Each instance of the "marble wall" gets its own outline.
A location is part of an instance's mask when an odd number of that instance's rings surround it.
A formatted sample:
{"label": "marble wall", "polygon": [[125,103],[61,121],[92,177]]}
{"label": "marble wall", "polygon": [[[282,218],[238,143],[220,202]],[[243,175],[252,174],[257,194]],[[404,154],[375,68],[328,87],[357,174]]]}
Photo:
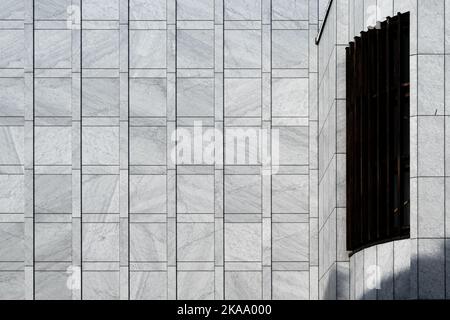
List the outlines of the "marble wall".
{"label": "marble wall", "polygon": [[[447,143],[449,139],[447,127],[448,83],[450,0],[333,0],[319,45],[319,232],[320,255],[319,274],[320,299],[440,299],[449,297],[448,285],[450,280],[448,234],[447,192],[448,160]],[[345,45],[363,30],[390,16],[407,11],[411,12],[411,51],[410,55],[411,79],[411,191],[411,239],[369,248],[349,258],[345,243]],[[377,280],[373,287],[374,273]]]}
{"label": "marble wall", "polygon": [[[208,0],[0,0],[0,299],[392,299],[449,297],[447,189],[447,129],[449,29],[450,0]],[[411,239],[378,246],[349,257],[345,242],[345,45],[362,30],[399,11],[411,11],[411,99]],[[321,25],[324,31],[317,47],[314,42]]]}
{"label": "marble wall", "polygon": [[[315,37],[326,6],[325,0],[0,0],[0,299],[315,299],[319,298],[318,131],[321,126],[317,105],[319,74]],[[253,139],[265,139],[261,146],[270,157],[261,157],[261,150],[239,148]]]}

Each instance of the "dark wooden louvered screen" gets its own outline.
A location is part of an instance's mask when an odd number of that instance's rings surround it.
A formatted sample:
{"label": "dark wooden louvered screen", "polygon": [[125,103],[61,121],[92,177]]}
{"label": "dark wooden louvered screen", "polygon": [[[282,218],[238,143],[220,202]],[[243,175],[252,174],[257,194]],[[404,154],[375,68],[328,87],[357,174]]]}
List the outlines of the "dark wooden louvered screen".
{"label": "dark wooden louvered screen", "polygon": [[410,18],[408,12],[388,19],[380,23],[374,28],[362,33],[346,48],[347,98],[346,114],[347,118],[347,246],[349,251],[357,251],[369,246],[397,239],[409,237],[409,177],[409,156],[410,152],[409,127],[409,92]]}

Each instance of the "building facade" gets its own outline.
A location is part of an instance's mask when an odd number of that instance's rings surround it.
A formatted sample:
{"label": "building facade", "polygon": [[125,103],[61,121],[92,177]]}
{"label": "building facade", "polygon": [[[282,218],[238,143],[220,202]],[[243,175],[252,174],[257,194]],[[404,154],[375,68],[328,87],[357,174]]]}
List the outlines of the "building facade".
{"label": "building facade", "polygon": [[[447,118],[450,35],[450,0],[0,0],[0,299],[300,299],[437,299],[450,297],[450,283],[447,214]],[[362,31],[399,12],[410,12],[410,238],[368,247],[352,255],[346,246],[346,46]]]}
{"label": "building facade", "polygon": [[[443,299],[449,296],[448,252],[446,240],[448,236],[446,203],[447,167],[448,156],[446,149],[448,138],[446,132],[446,107],[448,103],[448,67],[447,63],[449,47],[449,1],[338,1],[332,1],[319,45],[319,219],[319,268],[320,298],[337,299]],[[399,12],[410,12],[410,239],[392,242],[368,248],[350,257],[346,251],[345,221],[346,217],[345,171],[346,167],[345,127],[346,89],[345,47],[361,32],[390,16],[394,16]],[[374,286],[374,277],[379,279]]]}

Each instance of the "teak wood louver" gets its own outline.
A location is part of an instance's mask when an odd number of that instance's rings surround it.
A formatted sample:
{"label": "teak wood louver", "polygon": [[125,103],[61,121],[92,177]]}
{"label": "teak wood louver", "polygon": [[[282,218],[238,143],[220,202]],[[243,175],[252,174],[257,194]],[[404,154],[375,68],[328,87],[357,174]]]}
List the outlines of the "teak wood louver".
{"label": "teak wood louver", "polygon": [[346,49],[346,69],[347,103],[346,107],[347,161],[347,246],[349,251],[357,251],[369,246],[392,240],[409,237],[409,211],[410,201],[409,192],[410,116],[410,103],[409,99],[410,81],[409,59],[410,17],[409,13],[403,13],[379,23],[377,27],[361,33]]}

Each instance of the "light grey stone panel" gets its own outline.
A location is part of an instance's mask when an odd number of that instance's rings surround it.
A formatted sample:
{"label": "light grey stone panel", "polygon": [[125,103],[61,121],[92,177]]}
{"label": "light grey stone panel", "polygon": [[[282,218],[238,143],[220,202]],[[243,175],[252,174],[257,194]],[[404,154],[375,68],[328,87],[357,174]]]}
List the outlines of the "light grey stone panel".
{"label": "light grey stone panel", "polygon": [[214,213],[214,175],[178,175],[177,180],[177,213]]}
{"label": "light grey stone panel", "polygon": [[377,13],[377,0],[365,0],[363,5],[364,13],[363,11],[364,25],[364,30],[367,30],[368,27],[372,27],[376,25]]}
{"label": "light grey stone panel", "polygon": [[162,175],[151,175],[145,176],[131,175],[129,179],[130,181],[130,213],[166,213],[167,209],[166,200],[167,202],[166,180],[166,176]]}
{"label": "light grey stone panel", "polygon": [[0,154],[0,165],[20,165],[24,163],[24,127],[10,127],[0,127],[0,147],[2,151]]}
{"label": "light grey stone panel", "polygon": [[[308,20],[308,0],[272,0],[272,20]],[[318,17],[323,18],[322,13]]]}
{"label": "light grey stone panel", "polygon": [[393,9],[394,11],[394,2],[396,2],[397,1],[385,0],[378,0],[377,3],[379,11],[378,9],[377,12],[377,19],[378,21],[382,21],[386,19],[388,17],[393,15],[394,14]]}
{"label": "light grey stone panel", "polygon": [[35,114],[37,117],[70,116],[72,115],[71,104],[71,90],[72,82],[70,78],[37,78],[35,81]]}
{"label": "light grey stone panel", "polygon": [[[35,18],[41,20],[63,20],[67,19],[68,15],[68,9],[71,4],[71,0],[62,0],[58,1],[50,0],[40,0],[35,2]],[[25,1],[21,1],[17,1],[20,3]]]}
{"label": "light grey stone panel", "polygon": [[[447,89],[450,85],[450,59],[449,55],[446,55],[445,58],[445,86]],[[448,107],[450,104],[450,90],[445,90],[445,101],[446,111],[446,115],[450,113],[450,109],[448,113],[447,111]],[[450,52],[450,43],[448,48],[447,52]],[[450,33],[450,29],[448,33],[449,35]],[[446,6],[446,7],[450,7],[450,6]],[[449,26],[450,26],[450,22],[449,22]],[[447,21],[450,21],[450,18],[449,20]],[[450,17],[450,12],[449,15]]]}
{"label": "light grey stone panel", "polygon": [[322,300],[336,300],[337,282],[336,275],[337,277],[336,264],[333,264],[330,268],[330,269],[319,281],[319,298]]}
{"label": "light grey stone panel", "polygon": [[35,213],[71,213],[72,207],[72,179],[70,175],[35,175]]}
{"label": "light grey stone panel", "polygon": [[147,0],[129,0],[130,16],[130,20],[165,20],[167,16],[166,7],[166,0],[154,0],[150,2]]}
{"label": "light grey stone panel", "polygon": [[444,34],[445,30],[444,19],[445,12],[444,7],[444,0],[428,0],[430,1],[419,0],[418,3],[418,54],[426,54],[443,53],[445,48],[445,41]]}
{"label": "light grey stone panel", "polygon": [[130,223],[130,260],[134,262],[159,262],[167,260],[167,229],[166,223]]}
{"label": "light grey stone panel", "polygon": [[336,210],[333,210],[330,216],[327,220],[322,230],[319,234],[319,245],[322,246],[323,254],[321,253],[319,257],[319,263],[321,270],[320,276],[324,275],[335,263],[336,259],[336,246],[337,248],[336,239],[336,232],[337,234],[336,225]]}
{"label": "light grey stone panel", "polygon": [[130,68],[166,68],[166,30],[130,30]]}
{"label": "light grey stone panel", "polygon": [[445,161],[444,148],[444,117],[419,117],[418,122],[418,175],[421,176],[431,177],[440,176],[440,177],[444,175],[444,165]]}
{"label": "light grey stone panel", "polygon": [[206,0],[177,0],[177,20],[214,20],[214,1]]}
{"label": "light grey stone panel", "polygon": [[235,262],[240,262],[244,261],[249,262],[257,262],[262,260],[262,232],[261,224],[251,223],[225,223],[225,261],[228,262],[232,261]]}
{"label": "light grey stone panel", "polygon": [[190,117],[194,116],[205,117],[214,117],[214,79],[207,79],[209,78],[201,79],[186,78],[177,80],[177,117]]}
{"label": "light grey stone panel", "polygon": [[23,54],[25,48],[24,43],[24,30],[0,30],[0,68],[23,68],[24,57]]}
{"label": "light grey stone panel", "polygon": [[[337,28],[336,43],[341,44],[348,45],[349,40],[349,0],[339,0],[336,5],[336,30]],[[378,12],[378,7],[376,7],[375,12],[375,19]],[[343,51],[345,50],[344,46],[337,49]],[[344,72],[345,70],[345,63],[344,61]],[[337,85],[340,85],[339,81]],[[344,53],[343,57],[345,57]],[[345,61],[345,58],[343,60]],[[345,84],[344,87],[345,89]]]}
{"label": "light grey stone panel", "polygon": [[272,223],[272,260],[275,261],[285,262],[294,261],[309,261],[309,224],[287,223]]}
{"label": "light grey stone panel", "polygon": [[[268,152],[262,154],[263,149],[260,146],[260,141],[264,141],[259,136],[261,123],[259,118],[226,118],[231,122],[230,125],[225,128],[225,143],[224,147],[225,157],[225,165],[252,166],[260,166],[263,154],[267,158]],[[256,171],[240,171],[243,173],[252,173]],[[275,153],[278,149],[274,151],[274,156],[279,155]]]}
{"label": "light grey stone panel", "polygon": [[309,281],[309,292],[310,290],[309,296],[309,300],[319,300],[319,284],[318,267],[311,267],[309,273],[310,280]]}
{"label": "light grey stone panel", "polygon": [[[279,134],[279,140],[278,144],[279,148],[279,160],[280,165],[309,165],[309,151],[308,153],[309,144],[308,140],[309,128],[307,127],[274,127],[273,130],[278,130]],[[278,141],[273,141],[274,145]]]}
{"label": "light grey stone panel", "polygon": [[380,275],[379,273],[380,287],[377,293],[378,300],[393,300],[394,296],[394,243],[389,243],[377,246],[377,264],[379,267]]}
{"label": "light grey stone panel", "polygon": [[225,68],[261,68],[261,45],[262,39],[260,30],[225,30],[225,53],[224,51],[225,58]]}
{"label": "light grey stone panel", "polygon": [[[446,238],[450,237],[450,214],[449,209],[446,205],[445,210],[445,228],[446,228],[445,232],[445,236]],[[447,177],[445,180],[445,201],[447,204],[449,200],[450,202],[450,181]]]}
{"label": "light grey stone panel", "polygon": [[446,282],[446,297],[447,299],[450,295],[450,287],[449,289],[450,283],[450,240],[446,240],[446,244],[445,247],[446,251],[445,253],[446,257],[445,264],[446,268],[445,272]]}
{"label": "light grey stone panel", "polygon": [[82,127],[82,139],[83,143],[82,154],[83,165],[119,165],[119,127]]}
{"label": "light grey stone panel", "polygon": [[337,153],[342,153],[342,154],[346,153],[346,102],[341,100],[339,100],[336,104],[336,135]]}
{"label": "light grey stone panel", "polygon": [[365,249],[363,253],[364,275],[363,284],[364,282],[364,300],[377,300],[377,290],[379,286],[379,278],[377,260],[377,256],[376,247],[371,247],[366,249]]}
{"label": "light grey stone panel", "polygon": [[349,300],[350,294],[350,267],[349,262],[337,262],[336,269],[336,299],[339,300]]}
{"label": "light grey stone panel", "polygon": [[[310,265],[316,267],[319,265],[319,236],[318,219],[316,218],[311,218],[310,221],[310,227],[309,232],[310,236],[309,245],[309,253],[310,251],[309,259]],[[311,276],[316,276],[318,277],[318,268],[317,271],[317,275],[313,275]],[[317,280],[318,283],[318,278]]]}
{"label": "light grey stone panel", "polygon": [[406,300],[411,298],[411,291],[412,285],[410,279],[412,274],[411,256],[412,258],[411,251],[412,246],[417,244],[408,239],[406,240],[394,242],[394,298],[397,300]]}
{"label": "light grey stone panel", "polygon": [[262,104],[261,79],[225,79],[225,115],[228,117],[260,117]]}
{"label": "light grey stone panel", "polygon": [[225,213],[261,213],[262,208],[261,197],[261,177],[254,175],[225,175]]}
{"label": "light grey stone panel", "polygon": [[119,34],[118,30],[82,30],[82,54],[83,68],[119,68]]}
{"label": "light grey stone panel", "polygon": [[177,284],[178,294],[177,298],[181,300],[214,300],[214,272],[202,271],[193,271],[185,272],[179,271],[177,274],[177,278],[178,282]]}
{"label": "light grey stone panel", "polygon": [[273,271],[273,300],[309,300],[309,272],[285,271],[282,272],[278,271]]}
{"label": "light grey stone panel", "polygon": [[177,68],[214,68],[214,30],[177,30]]}
{"label": "light grey stone panel", "polygon": [[272,37],[273,41],[272,48],[272,68],[308,68],[309,61],[308,52],[308,30],[272,30]]}
{"label": "light grey stone panel", "polygon": [[337,154],[336,157],[336,165],[337,179],[336,183],[337,189],[337,206],[343,208],[341,207],[346,207],[346,173],[346,156],[341,154]]}
{"label": "light grey stone panel", "polygon": [[130,117],[163,117],[166,115],[167,89],[166,79],[162,78],[141,78],[137,79],[130,79]]}
{"label": "light grey stone panel", "polygon": [[166,127],[130,127],[130,165],[166,165]]}
{"label": "light grey stone panel", "polygon": [[419,281],[418,272],[418,240],[416,239],[411,239],[411,245],[410,250],[411,254],[410,265],[410,276],[409,280],[410,282],[410,286],[409,299],[418,299],[418,279]]}
{"label": "light grey stone panel", "polygon": [[[418,85],[419,85],[418,81],[411,81],[410,88],[410,116],[411,120],[416,116],[418,115]],[[411,55],[410,58],[410,74],[417,76],[418,68],[418,57],[420,56],[415,55]]]}
{"label": "light grey stone panel", "polygon": [[177,226],[177,261],[186,261],[199,262],[214,261],[214,224],[210,223],[179,223]]}
{"label": "light grey stone panel", "polygon": [[82,80],[83,92],[82,97],[83,117],[119,117],[119,102],[120,104],[119,93],[120,83],[118,78],[85,78]]}
{"label": "light grey stone panel", "polygon": [[336,150],[337,137],[336,132],[336,110],[333,108],[327,116],[322,129],[319,129],[320,134],[319,137],[319,155],[320,153],[319,162],[319,180],[321,180],[327,169],[330,165],[330,161],[333,161],[333,157],[335,156]]}
{"label": "light grey stone panel", "polygon": [[167,272],[136,272],[130,272],[130,300],[163,300],[167,299]]}
{"label": "light grey stone panel", "polygon": [[104,0],[100,1],[96,0],[83,0],[82,6],[83,4],[82,19],[85,20],[119,20],[119,0]]}
{"label": "light grey stone panel", "polygon": [[72,143],[71,135],[72,127],[35,127],[35,165],[70,165],[72,160],[72,156],[71,141]]}
{"label": "light grey stone panel", "polygon": [[119,300],[119,272],[114,272],[94,271],[90,272],[85,270],[82,275],[83,296],[83,300]]}
{"label": "light grey stone panel", "polygon": [[43,261],[54,262],[70,262],[72,257],[72,227],[70,223],[35,223],[35,261],[45,262]]}
{"label": "light grey stone panel", "polygon": [[445,186],[445,178],[418,178],[418,234],[419,238],[443,238],[445,235],[445,227],[443,223],[445,214],[444,210],[445,196],[444,192]]}
{"label": "light grey stone panel", "polygon": [[272,115],[275,117],[307,117],[309,114],[309,94],[308,79],[286,79],[280,78],[278,79],[274,79],[272,83],[273,96]]}
{"label": "light grey stone panel", "polygon": [[24,223],[0,223],[0,242],[2,245],[0,248],[0,261],[7,261],[11,262],[15,261],[19,261],[19,262],[24,260],[24,251],[25,247],[24,238]]}
{"label": "light grey stone panel", "polygon": [[82,251],[83,261],[94,261],[117,262],[119,261],[119,223],[83,223],[82,228],[83,232],[82,237],[83,245],[82,243],[83,253]]}
{"label": "light grey stone panel", "polygon": [[0,271],[0,300],[21,300],[25,298],[25,277],[23,271],[17,271],[11,272]]}
{"label": "light grey stone panel", "polygon": [[71,34],[70,30],[35,30],[35,68],[71,68]]}
{"label": "light grey stone panel", "polygon": [[[23,116],[24,112],[25,95],[24,93],[25,87],[24,78],[0,78],[0,116]],[[4,30],[0,30],[0,33]],[[0,61],[4,61],[2,58]]]}
{"label": "light grey stone panel", "polygon": [[119,175],[83,175],[82,180],[82,213],[119,213]]}
{"label": "light grey stone panel", "polygon": [[418,58],[418,111],[419,115],[444,115],[445,89],[445,83],[444,76],[445,72],[444,63],[444,55],[420,55]]}
{"label": "light grey stone panel", "polygon": [[355,267],[354,265],[355,271],[355,298],[356,300],[360,300],[364,299],[364,277],[365,279],[364,270],[364,252],[358,252],[357,254],[353,256],[355,260]]}
{"label": "light grey stone panel", "polygon": [[445,256],[444,239],[419,239],[418,252],[418,285],[419,299],[445,299]]}
{"label": "light grey stone panel", "polygon": [[261,20],[261,0],[224,0],[225,10],[225,19],[233,21],[240,20]]}
{"label": "light grey stone panel", "polygon": [[309,209],[308,196],[309,192],[308,181],[308,176],[284,175],[276,175],[272,177],[272,207],[273,213],[308,213]]}
{"label": "light grey stone panel", "polygon": [[16,20],[24,19],[24,1],[10,0],[4,0],[0,5],[0,19]]}
{"label": "light grey stone panel", "polygon": [[68,286],[69,280],[70,275],[66,272],[56,271],[36,271],[34,275],[35,279],[35,300],[72,300],[72,292]]}
{"label": "light grey stone panel", "polygon": [[227,271],[225,274],[225,300],[261,300],[262,296],[262,272],[237,272],[239,271],[234,272]]}
{"label": "light grey stone panel", "polygon": [[336,208],[337,215],[336,220],[336,230],[337,228],[336,240],[337,252],[336,250],[337,261],[342,262],[349,261],[349,253],[347,250],[347,239],[346,228],[347,230],[346,223],[346,213],[347,213],[345,208]]}

